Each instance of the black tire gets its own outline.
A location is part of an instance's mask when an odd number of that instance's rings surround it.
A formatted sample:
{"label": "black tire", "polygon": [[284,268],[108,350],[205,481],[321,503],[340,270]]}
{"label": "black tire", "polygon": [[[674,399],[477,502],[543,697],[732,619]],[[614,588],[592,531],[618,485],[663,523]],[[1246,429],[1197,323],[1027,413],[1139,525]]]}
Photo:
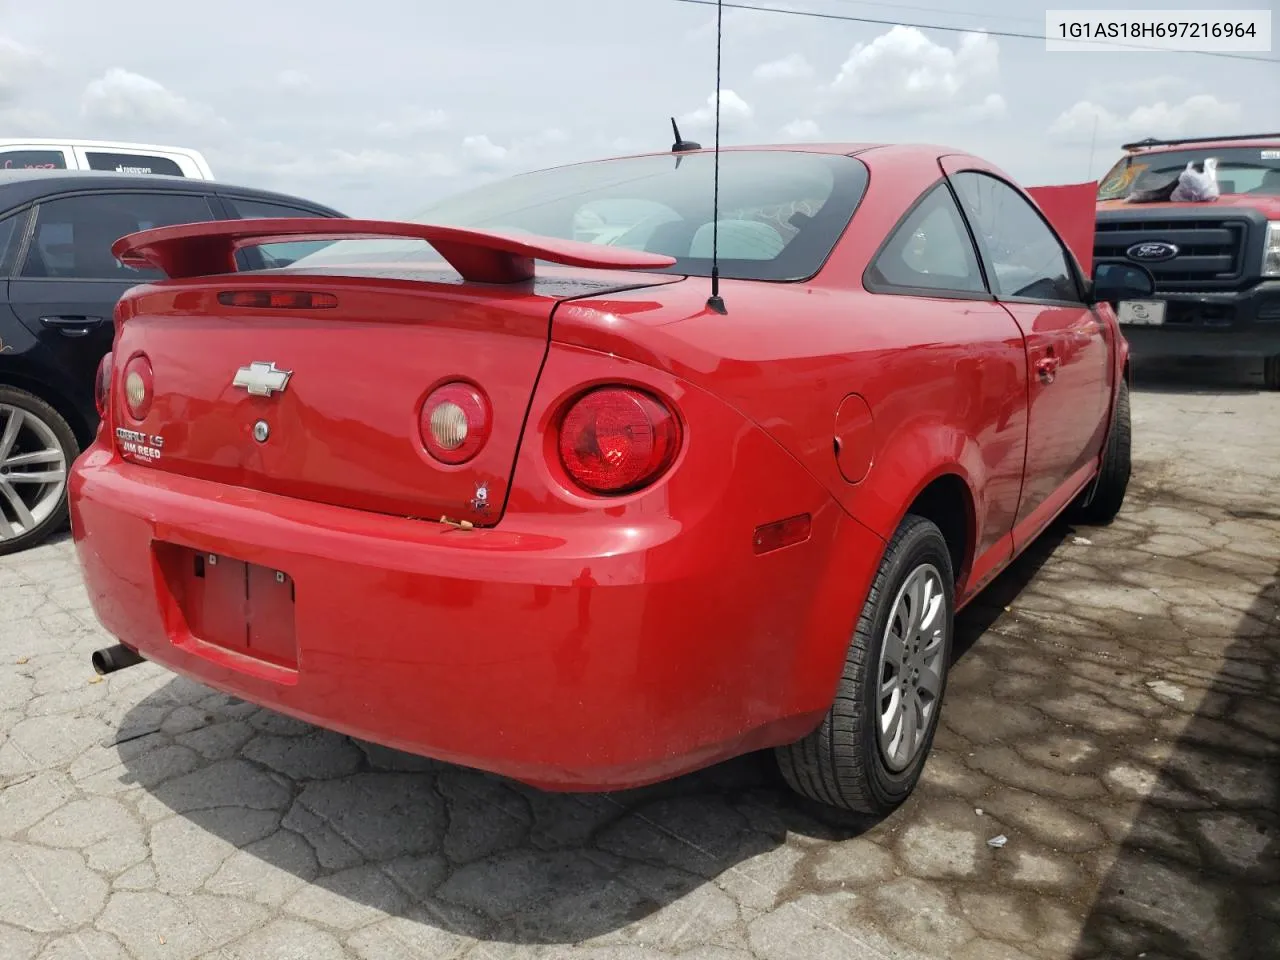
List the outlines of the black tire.
{"label": "black tire", "polygon": [[[44,400],[26,391],[10,386],[0,385],[0,404],[19,408],[39,419],[54,436],[63,453],[65,466],[68,470],[81,449],[73,431],[62,415]],[[30,548],[42,542],[66,524],[68,517],[67,490],[64,484],[59,503],[52,512],[29,530],[0,541],[0,555],[6,555]],[[12,506],[0,491],[0,523],[6,524],[6,530],[15,514]]]}
{"label": "black tire", "polygon": [[[944,697],[954,629],[954,576],[949,548],[937,525],[922,517],[908,514],[889,543],[851,639],[833,705],[819,727],[798,743],[775,748],[780,771],[792,790],[820,804],[855,813],[884,816],[901,804],[915,788],[930,751]],[[895,771],[888,762],[876,732],[880,713],[881,653],[890,619],[899,594],[911,574],[928,564],[935,567],[942,585],[942,647],[939,660],[940,686],[917,751],[903,769]]]}
{"label": "black tire", "polygon": [[1128,383],[1122,381],[1119,388],[1112,424],[1098,477],[1073,506],[1069,520],[1088,525],[1107,525],[1115,519],[1124,503],[1131,474],[1131,422]]}
{"label": "black tire", "polygon": [[1265,388],[1271,390],[1280,390],[1280,355],[1277,355],[1264,358],[1264,365],[1263,376]]}

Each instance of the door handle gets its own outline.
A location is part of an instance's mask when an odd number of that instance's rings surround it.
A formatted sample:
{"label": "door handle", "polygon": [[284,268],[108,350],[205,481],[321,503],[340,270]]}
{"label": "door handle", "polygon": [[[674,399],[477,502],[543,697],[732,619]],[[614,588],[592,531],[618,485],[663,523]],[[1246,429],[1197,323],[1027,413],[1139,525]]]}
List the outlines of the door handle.
{"label": "door handle", "polygon": [[1054,381],[1060,361],[1057,357],[1051,356],[1046,356],[1036,361],[1035,366],[1036,372],[1042,381],[1047,384]]}
{"label": "door handle", "polygon": [[100,316],[73,315],[40,316],[40,323],[47,328],[56,330],[66,337],[76,338],[85,336],[104,322],[104,318]]}

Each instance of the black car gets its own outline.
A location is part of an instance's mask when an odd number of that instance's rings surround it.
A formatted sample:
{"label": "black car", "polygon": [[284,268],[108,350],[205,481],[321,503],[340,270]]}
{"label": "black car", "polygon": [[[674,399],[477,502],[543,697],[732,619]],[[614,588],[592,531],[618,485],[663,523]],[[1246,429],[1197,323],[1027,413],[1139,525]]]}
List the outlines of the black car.
{"label": "black car", "polygon": [[[35,545],[63,524],[66,516],[65,474],[76,455],[91,441],[98,424],[93,388],[98,365],[113,343],[113,306],[129,287],[161,277],[158,272],[129,268],[116,261],[109,248],[118,237],[152,227],[213,220],[273,217],[343,217],[335,210],[295,197],[204,180],[165,176],[83,172],[0,171],[0,555]],[[241,270],[281,266],[324,245],[322,240],[247,248],[236,255]]]}

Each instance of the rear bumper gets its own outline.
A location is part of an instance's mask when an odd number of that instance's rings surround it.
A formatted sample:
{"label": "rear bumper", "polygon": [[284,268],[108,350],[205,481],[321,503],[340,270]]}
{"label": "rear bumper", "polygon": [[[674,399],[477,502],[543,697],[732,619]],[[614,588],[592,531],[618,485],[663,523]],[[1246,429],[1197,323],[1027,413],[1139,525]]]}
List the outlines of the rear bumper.
{"label": "rear bumper", "polygon": [[[658,515],[647,522],[550,526],[546,518],[510,514],[493,529],[465,531],[214,484],[125,463],[97,444],[78,460],[70,478],[73,534],[93,606],[107,630],[152,661],[217,689],[357,738],[501,774],[546,788],[588,790],[622,788],[660,780],[744,752],[798,739],[816,724],[830,703],[850,632],[884,545],[814,486],[811,540],[757,557],[749,540],[725,537],[737,525],[711,512],[686,525]],[[273,667],[193,637],[157,559],[169,544],[274,568],[293,578],[297,669]]]}
{"label": "rear bumper", "polygon": [[1263,281],[1244,292],[1192,294],[1160,293],[1156,296],[1166,302],[1166,322],[1160,326],[1124,325],[1122,330],[1132,347],[1135,358],[1193,356],[1220,357],[1251,357],[1280,355],[1280,280]]}

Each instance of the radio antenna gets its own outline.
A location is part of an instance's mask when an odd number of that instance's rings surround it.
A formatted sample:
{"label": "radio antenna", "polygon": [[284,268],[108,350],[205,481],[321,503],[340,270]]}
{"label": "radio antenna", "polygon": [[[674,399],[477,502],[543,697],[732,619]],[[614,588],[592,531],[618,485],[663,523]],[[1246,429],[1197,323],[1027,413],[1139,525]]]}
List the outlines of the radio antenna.
{"label": "radio antenna", "polygon": [[721,101],[721,63],[723,0],[717,0],[716,43],[715,131],[713,162],[714,166],[713,181],[713,225],[711,285],[711,294],[705,305],[711,310],[722,315],[727,314],[727,310],[719,291],[718,236],[719,208],[720,125]]}
{"label": "radio antenna", "polygon": [[701,149],[701,145],[697,142],[685,140],[681,135],[675,117],[671,117],[671,121],[674,137],[674,141],[671,150],[675,153],[686,151],[695,151]]}

